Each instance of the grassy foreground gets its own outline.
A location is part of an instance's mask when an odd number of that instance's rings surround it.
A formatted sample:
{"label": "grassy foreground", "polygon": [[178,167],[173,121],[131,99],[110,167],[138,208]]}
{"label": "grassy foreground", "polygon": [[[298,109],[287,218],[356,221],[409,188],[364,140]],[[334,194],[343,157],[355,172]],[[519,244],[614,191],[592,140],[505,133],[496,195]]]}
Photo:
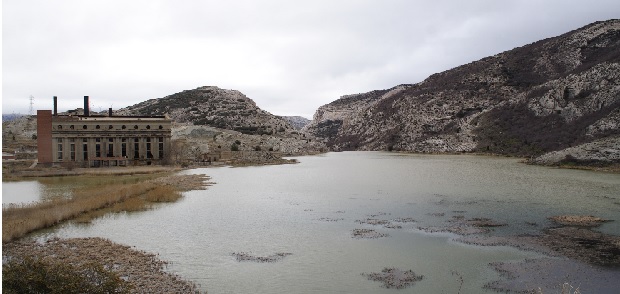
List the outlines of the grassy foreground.
{"label": "grassy foreground", "polygon": [[2,206],[2,239],[3,243],[14,240],[36,230],[53,226],[63,221],[84,217],[110,207],[114,211],[132,211],[148,209],[155,202],[172,202],[182,197],[180,191],[182,187],[169,183],[193,183],[194,188],[200,188],[205,186],[207,177],[203,175],[189,175],[187,176],[174,176],[160,178],[153,180],[130,184],[115,184],[103,186],[87,187],[74,191],[72,198],[24,204]]}

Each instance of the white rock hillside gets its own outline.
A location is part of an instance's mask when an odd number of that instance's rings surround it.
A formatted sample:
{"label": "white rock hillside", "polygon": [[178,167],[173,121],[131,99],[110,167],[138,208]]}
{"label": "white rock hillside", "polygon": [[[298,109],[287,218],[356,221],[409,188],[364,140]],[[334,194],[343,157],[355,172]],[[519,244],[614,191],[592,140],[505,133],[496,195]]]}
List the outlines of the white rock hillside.
{"label": "white rock hillside", "polygon": [[620,20],[610,20],[592,24],[560,36],[543,40],[470,63],[432,76],[417,84],[400,86],[390,89],[343,97],[318,109],[312,123],[304,129],[322,140],[331,150],[398,150],[416,152],[481,152],[530,157],[567,148],[620,134]]}

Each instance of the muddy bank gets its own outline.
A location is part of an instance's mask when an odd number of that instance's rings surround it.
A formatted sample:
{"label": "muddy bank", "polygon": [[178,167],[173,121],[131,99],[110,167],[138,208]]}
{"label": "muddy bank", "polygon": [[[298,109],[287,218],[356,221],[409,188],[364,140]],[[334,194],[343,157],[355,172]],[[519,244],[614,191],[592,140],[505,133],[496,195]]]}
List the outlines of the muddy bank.
{"label": "muddy bank", "polygon": [[134,249],[128,246],[117,244],[103,238],[75,238],[73,239],[52,239],[41,243],[34,241],[20,241],[4,244],[2,250],[4,259],[21,256],[38,256],[45,259],[50,259],[64,263],[78,265],[90,262],[96,262],[113,271],[133,286],[133,292],[138,293],[200,293],[198,286],[191,282],[183,280],[178,276],[165,271],[167,262],[159,259],[157,255]]}

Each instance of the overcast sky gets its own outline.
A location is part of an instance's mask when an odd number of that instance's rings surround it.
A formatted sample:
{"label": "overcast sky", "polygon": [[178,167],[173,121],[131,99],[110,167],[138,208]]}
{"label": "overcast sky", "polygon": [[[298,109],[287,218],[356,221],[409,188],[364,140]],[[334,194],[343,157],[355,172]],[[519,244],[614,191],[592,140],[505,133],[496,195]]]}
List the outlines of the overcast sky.
{"label": "overcast sky", "polygon": [[439,72],[545,38],[556,36],[596,21],[620,17],[620,0],[556,1],[527,0],[447,1],[435,0],[425,1],[403,0],[349,1],[327,0],[296,1],[276,0],[264,1],[122,0],[89,1],[79,0],[2,0],[2,113],[29,113],[30,95],[34,97],[34,109],[52,109],[52,96],[59,96],[59,111],[83,107],[83,96],[90,95],[93,110],[117,109],[144,101],[207,85],[240,91],[255,101],[260,108],[278,115],[299,115],[311,118],[317,108],[344,95],[389,88],[404,83],[417,83],[434,73]]}

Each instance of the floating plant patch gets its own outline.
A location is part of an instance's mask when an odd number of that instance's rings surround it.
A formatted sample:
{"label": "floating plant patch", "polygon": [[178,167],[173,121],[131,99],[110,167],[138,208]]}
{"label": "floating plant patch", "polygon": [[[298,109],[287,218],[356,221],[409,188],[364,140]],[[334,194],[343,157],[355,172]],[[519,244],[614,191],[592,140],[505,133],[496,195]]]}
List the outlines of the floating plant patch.
{"label": "floating plant patch", "polygon": [[272,255],[268,256],[256,256],[249,253],[243,252],[234,252],[236,253],[232,253],[232,256],[236,257],[237,261],[241,262],[242,261],[248,261],[264,263],[265,262],[276,262],[281,260],[285,257],[293,254],[291,253],[276,253]]}
{"label": "floating plant patch", "polygon": [[417,221],[411,217],[407,217],[405,218],[397,218],[393,220],[394,222],[407,223],[412,223]]}
{"label": "floating plant patch", "polygon": [[589,215],[561,215],[557,216],[554,216],[547,218],[560,225],[567,226],[595,227],[600,225],[605,222],[609,222],[611,220],[604,219],[597,217]]}
{"label": "floating plant patch", "polygon": [[381,225],[385,227],[385,228],[396,229],[401,229],[402,227],[403,226],[393,224],[388,220],[383,220],[372,218],[368,218],[364,220],[357,220],[354,222],[361,224],[377,225]]}
{"label": "floating plant patch", "polygon": [[373,214],[367,215],[371,218],[374,218],[378,216],[384,216],[392,214],[390,213],[383,212],[379,212],[375,214]]}
{"label": "floating plant patch", "polygon": [[384,228],[393,229],[402,229],[402,226],[401,225],[389,223],[389,224],[384,225]]}
{"label": "floating plant patch", "polygon": [[345,219],[343,218],[335,218],[323,217],[317,220],[321,221],[330,222],[335,222],[340,221]]}
{"label": "floating plant patch", "polygon": [[476,227],[496,227],[507,226],[507,224],[503,223],[499,223],[488,218],[471,218],[473,219],[467,220],[467,224]]}
{"label": "floating plant patch", "polygon": [[374,225],[386,225],[390,224],[390,221],[371,218],[368,218],[364,220],[357,220],[355,221],[356,223]]}
{"label": "floating plant patch", "polygon": [[438,217],[442,217],[445,216],[445,213],[441,212],[436,212],[434,213],[427,213],[427,215],[432,216]]}
{"label": "floating plant patch", "polygon": [[422,275],[417,275],[411,270],[404,271],[400,269],[394,268],[384,268],[381,272],[369,273],[363,273],[361,274],[369,279],[369,280],[381,282],[383,283],[382,287],[389,288],[402,289],[412,285],[416,282],[421,280],[425,277]]}
{"label": "floating plant patch", "polygon": [[380,233],[374,230],[370,229],[354,229],[352,232],[352,236],[353,238],[362,239],[374,239],[384,237],[388,237],[389,235],[384,233]]}

